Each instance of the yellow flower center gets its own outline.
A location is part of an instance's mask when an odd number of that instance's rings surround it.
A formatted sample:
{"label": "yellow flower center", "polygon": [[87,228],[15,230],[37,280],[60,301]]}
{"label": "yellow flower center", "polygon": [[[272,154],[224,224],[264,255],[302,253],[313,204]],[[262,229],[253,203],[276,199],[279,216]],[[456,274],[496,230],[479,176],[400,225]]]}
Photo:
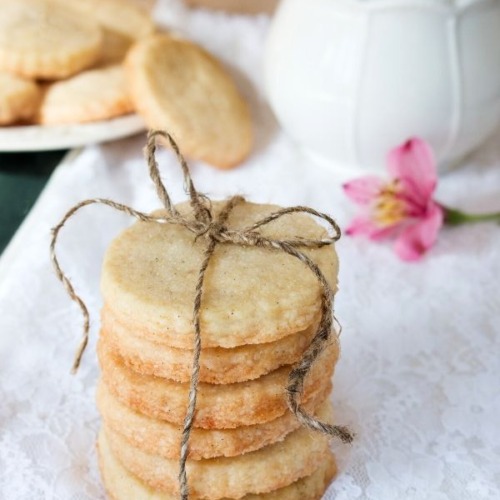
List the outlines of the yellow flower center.
{"label": "yellow flower center", "polygon": [[381,227],[388,227],[394,225],[408,217],[406,205],[398,196],[400,189],[396,180],[386,185],[383,189],[382,189],[377,197],[374,209],[374,218],[376,223]]}

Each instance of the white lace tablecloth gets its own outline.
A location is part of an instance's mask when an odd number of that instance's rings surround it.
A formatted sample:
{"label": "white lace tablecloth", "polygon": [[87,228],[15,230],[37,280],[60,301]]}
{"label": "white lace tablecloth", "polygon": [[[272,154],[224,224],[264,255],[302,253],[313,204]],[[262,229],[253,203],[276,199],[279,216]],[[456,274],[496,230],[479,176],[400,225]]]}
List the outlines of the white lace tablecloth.
{"label": "white lace tablecloth", "polygon": [[[375,500],[475,500],[500,498],[500,227],[491,224],[444,230],[434,251],[420,264],[401,264],[388,246],[343,238],[338,247],[341,265],[340,288],[335,307],[344,328],[342,336],[343,354],[335,376],[334,400],[337,422],[349,425],[358,434],[352,447],[332,443],[338,457],[339,475],[324,498],[340,500],[366,499]],[[69,370],[81,330],[81,318],[52,272],[48,256],[50,229],[73,203],[88,197],[109,197],[146,211],[159,206],[141,156],[143,136],[85,150],[60,165],[32,212],[0,261],[0,498],[5,500],[36,499],[86,500],[104,498],[97,470],[95,444],[99,420],[93,399],[98,372],[95,351],[100,301],[98,287],[101,259],[108,242],[131,220],[104,207],[89,208],[75,218],[61,236],[60,260],[92,311],[92,340],[78,375],[70,377]],[[265,103],[262,92],[261,57],[268,21],[265,17],[247,18],[202,12],[190,14],[176,2],[165,1],[157,11],[159,17],[204,44],[230,66],[253,108],[257,137],[255,151],[246,164],[233,171],[221,172],[195,162],[192,171],[197,187],[216,198],[239,192],[254,200],[289,205],[304,204],[332,214],[344,225],[354,210],[341,193],[339,175],[311,164],[279,129]],[[477,211],[500,210],[500,149],[493,140],[463,168],[441,179],[438,196],[443,202]],[[163,152],[159,156],[165,179],[177,202],[184,198],[180,172],[171,154]]]}

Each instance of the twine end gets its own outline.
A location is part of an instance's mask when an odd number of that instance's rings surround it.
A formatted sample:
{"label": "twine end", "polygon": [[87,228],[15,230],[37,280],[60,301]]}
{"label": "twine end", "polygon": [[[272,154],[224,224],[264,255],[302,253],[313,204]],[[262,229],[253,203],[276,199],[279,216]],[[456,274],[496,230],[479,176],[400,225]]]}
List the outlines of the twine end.
{"label": "twine end", "polygon": [[355,435],[354,433],[350,432],[348,428],[343,426],[339,426],[337,427],[338,433],[338,437],[340,438],[342,442],[346,444],[350,444],[354,441]]}

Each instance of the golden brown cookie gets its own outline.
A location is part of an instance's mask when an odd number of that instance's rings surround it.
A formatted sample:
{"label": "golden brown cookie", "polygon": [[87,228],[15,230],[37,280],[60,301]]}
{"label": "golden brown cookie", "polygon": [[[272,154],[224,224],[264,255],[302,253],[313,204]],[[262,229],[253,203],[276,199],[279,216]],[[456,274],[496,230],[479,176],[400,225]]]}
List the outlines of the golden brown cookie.
{"label": "golden brown cookie", "polygon": [[76,9],[80,14],[95,20],[102,28],[131,39],[136,40],[149,36],[155,32],[155,26],[153,20],[146,10],[135,4],[129,1],[123,0],[51,0],[52,2]]}
{"label": "golden brown cookie", "polygon": [[46,125],[89,122],[109,119],[132,112],[133,108],[126,85],[122,66],[117,64],[109,66],[85,71],[69,79],[51,84],[46,90],[39,112],[39,122]]}
{"label": "golden brown cookie", "polygon": [[[231,348],[243,345],[271,342],[308,328],[319,315],[321,288],[317,278],[303,262],[285,253],[261,248],[224,244],[217,247],[207,270],[201,308],[202,348],[220,347]],[[108,248],[102,269],[101,288],[108,310],[137,335],[154,342],[162,343],[181,349],[192,349],[194,342],[192,318],[197,278],[207,244],[204,238],[195,239],[192,233],[180,225],[137,222],[118,236]],[[323,239],[327,236],[325,229],[308,215],[293,213],[273,221],[259,230],[269,238],[289,239],[300,235],[305,238]],[[234,207],[227,223],[228,228],[244,228],[281,208],[277,206],[255,204],[246,202]],[[337,283],[338,261],[333,246],[326,246],[320,249],[303,250],[320,268],[335,291]],[[181,212],[192,217],[191,209],[185,203],[177,206]],[[222,202],[214,202],[213,206],[216,213],[222,208]]]}
{"label": "golden brown cookie", "polygon": [[[98,454],[101,473],[108,496],[114,500],[178,500],[178,496],[153,490],[124,468],[112,453],[105,433],[101,432],[98,443]],[[313,473],[283,488],[259,495],[249,494],[244,496],[241,500],[320,500],[336,473],[336,465],[333,457],[329,452]]]}
{"label": "golden brown cookie", "polygon": [[106,65],[119,63],[123,62],[128,51],[134,42],[131,38],[124,36],[119,33],[103,28],[102,31],[103,35],[103,39],[101,51],[99,59],[99,65]]}
{"label": "golden brown cookie", "polygon": [[[305,428],[300,428],[290,434],[282,441],[253,452],[229,458],[214,458],[209,460],[187,461],[186,467],[191,498],[218,499],[226,497],[233,498],[240,498],[250,493],[257,494],[267,493],[285,487],[302,478],[311,475],[327,460],[330,453],[328,438]],[[167,459],[146,453],[132,446],[128,441],[118,434],[105,427],[104,431],[112,452],[125,468],[153,489],[173,494],[178,493],[178,473],[179,463],[177,459]],[[331,422],[331,406],[329,402],[321,406],[319,413],[321,419]]]}
{"label": "golden brown cookie", "polygon": [[157,35],[136,43],[127,56],[126,64],[128,79],[134,104],[150,128],[168,130],[175,138],[184,154],[190,157],[204,161],[221,168],[230,168],[242,162],[249,155],[252,144],[252,125],[248,107],[232,80],[218,61],[200,47],[191,42],[166,35]]}
{"label": "golden brown cookie", "polygon": [[256,14],[264,12],[267,13],[273,13],[278,3],[278,0],[186,0],[187,4],[194,7],[198,7],[222,10],[230,12],[249,14]]}
{"label": "golden brown cookie", "polygon": [[[207,429],[222,429],[264,423],[282,416],[288,410],[285,393],[290,367],[286,366],[252,381],[226,385],[199,384],[196,415],[193,425]],[[105,339],[101,338],[99,342],[98,353],[102,371],[102,379],[112,394],[122,402],[134,410],[148,416],[178,424],[183,422],[187,408],[189,384],[180,384],[167,379],[139,374],[127,368],[121,359],[110,351],[106,344]],[[318,359],[306,380],[304,388],[304,401],[306,402],[317,394],[322,393],[329,384],[338,351],[330,346]]]}
{"label": "golden brown cookie", "polygon": [[7,125],[18,121],[27,120],[33,117],[39,104],[41,92],[38,86],[32,81],[7,73],[0,72],[0,125]]}
{"label": "golden brown cookie", "polygon": [[79,14],[93,19],[101,26],[103,38],[99,64],[109,64],[122,62],[127,52],[135,41],[155,33],[155,25],[146,10],[126,0],[50,0],[55,3],[75,9]]}
{"label": "golden brown cookie", "polygon": [[[228,349],[215,347],[204,349],[200,361],[200,381],[213,384],[227,384],[255,379],[285,365],[290,365],[298,361],[311,342],[316,330],[317,322],[304,331],[289,335],[273,342],[261,344],[254,344]],[[106,339],[111,350],[120,356],[126,366],[142,374],[167,378],[180,382],[188,382],[191,376],[193,357],[193,351],[173,348],[166,345],[150,341],[135,334],[134,330],[127,327],[114,317],[105,306],[101,314],[101,333]]]}
{"label": "golden brown cookie", "polygon": [[0,69],[30,78],[49,79],[65,78],[90,66],[98,59],[101,45],[101,30],[96,22],[84,16],[78,16],[73,10],[54,4],[48,0],[4,0],[1,5],[0,26]]}
{"label": "golden brown cookie", "polygon": [[[161,456],[174,459],[179,457],[181,433],[179,425],[160,420],[152,419],[133,410],[122,403],[111,393],[104,383],[100,383],[97,392],[97,404],[105,426],[120,434],[134,446],[150,454]],[[193,460],[206,459],[223,456],[227,457],[239,455],[253,451],[284,439],[284,437],[298,428],[300,424],[296,417],[288,411],[282,416],[267,423],[250,426],[243,426],[232,429],[221,429],[207,430],[194,427],[190,435],[189,450],[189,458]],[[306,411],[314,413],[317,408],[328,396],[331,390],[331,384],[327,384],[323,391],[313,395],[304,406]]]}

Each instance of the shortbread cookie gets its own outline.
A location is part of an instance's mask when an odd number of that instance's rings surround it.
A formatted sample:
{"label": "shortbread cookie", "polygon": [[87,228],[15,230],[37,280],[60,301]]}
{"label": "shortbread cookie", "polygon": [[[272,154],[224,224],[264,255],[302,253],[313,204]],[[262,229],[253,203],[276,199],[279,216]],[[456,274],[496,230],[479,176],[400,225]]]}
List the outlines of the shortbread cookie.
{"label": "shortbread cookie", "polygon": [[155,31],[155,26],[149,14],[143,9],[127,0],[50,0],[58,5],[63,4],[74,9],[82,15],[94,19],[101,27],[103,34],[102,48],[99,60],[99,64],[109,64],[122,62],[128,50],[136,40],[152,35]]}
{"label": "shortbread cookie", "polygon": [[[287,383],[290,367],[286,366],[253,381],[226,385],[199,384],[198,389],[197,408],[194,422],[195,426],[207,429],[220,429],[264,423],[282,416],[287,410],[285,390]],[[183,423],[188,403],[188,394],[189,384],[180,384],[167,379],[139,374],[127,368],[119,357],[110,352],[103,338],[99,342],[98,352],[102,371],[102,379],[114,396],[134,410],[148,416],[178,424]],[[323,393],[325,387],[329,385],[336,359],[337,350],[329,347],[320,357],[307,378],[304,388],[304,402],[308,400],[318,393]]]}
{"label": "shortbread cookie", "polygon": [[245,14],[272,13],[276,8],[278,0],[185,0],[187,4],[194,7],[198,7],[222,10],[229,12],[241,13]]}
{"label": "shortbread cookie", "polygon": [[[105,433],[101,431],[98,442],[98,450],[99,464],[107,494],[113,500],[177,500],[179,496],[153,490],[124,468],[112,453]],[[283,488],[259,495],[249,494],[244,496],[241,500],[320,500],[324,492],[336,473],[336,466],[333,456],[328,453],[315,472]]]}
{"label": "shortbread cookie", "polygon": [[[206,273],[201,311],[202,348],[218,347],[231,348],[247,344],[258,344],[275,341],[309,327],[319,315],[321,288],[317,278],[309,268],[299,260],[283,252],[260,248],[221,244],[216,249]],[[108,248],[103,266],[101,286],[104,299],[111,313],[139,336],[182,349],[193,349],[194,331],[192,322],[196,283],[207,243],[204,238],[195,239],[192,233],[180,225],[137,222],[118,236]],[[264,236],[276,239],[288,239],[300,236],[304,238],[322,239],[327,237],[326,230],[308,215],[294,213],[286,215],[259,229]],[[245,202],[235,207],[228,218],[227,227],[237,229],[245,228],[281,208],[273,205],[261,205]],[[319,249],[304,250],[318,265],[334,290],[337,282],[338,263],[334,247],[330,245]],[[184,203],[177,207],[184,214],[193,217],[188,205]],[[220,212],[223,202],[213,202],[214,213]]]}
{"label": "shortbread cookie", "polygon": [[84,16],[79,16],[72,10],[60,5],[56,6],[48,0],[11,0],[2,2],[0,20],[0,69],[23,76],[42,79],[54,79],[65,78],[90,66],[98,59],[101,42],[101,30],[96,22]]}
{"label": "shortbread cookie", "polygon": [[[150,418],[131,409],[114,397],[104,383],[100,383],[97,392],[97,404],[104,423],[107,427],[123,436],[134,446],[150,454],[161,456],[174,459],[179,457],[181,434],[179,425],[160,420]],[[222,429],[208,430],[193,428],[190,436],[189,447],[189,458],[193,460],[235,456],[254,451],[284,439],[286,435],[295,430],[300,426],[298,419],[288,411],[283,416],[266,423],[250,426],[244,426],[233,429]],[[327,384],[323,391],[313,395],[304,406],[306,411],[314,413],[318,407],[328,396],[331,390],[331,384]]]}
{"label": "shortbread cookie", "polygon": [[32,81],[6,73],[0,73],[0,125],[5,125],[24,120],[30,119],[34,115],[39,104],[41,91],[38,86]]}
{"label": "shortbread cookie", "polygon": [[[285,365],[289,365],[298,361],[311,342],[316,331],[317,321],[306,330],[287,336],[274,342],[242,346],[231,349],[219,348],[204,348],[200,361],[200,381],[213,384],[227,384],[255,379]],[[137,335],[118,320],[104,307],[101,314],[101,333],[106,339],[111,350],[120,355],[125,365],[139,373],[172,379],[178,382],[188,382],[191,376],[193,357],[193,351],[189,350],[172,348],[164,344],[149,341]]]}
{"label": "shortbread cookie", "polygon": [[71,123],[80,123],[93,121],[104,120],[132,112],[133,108],[126,86],[122,65],[113,65],[107,67],[94,69],[85,71],[67,80],[54,83],[47,88],[39,113],[39,122],[47,125]]}
{"label": "shortbread cookie", "polygon": [[[191,498],[218,499],[226,497],[239,499],[249,493],[267,493],[288,486],[299,479],[310,475],[323,464],[330,452],[328,438],[305,428],[300,428],[287,436],[283,441],[246,454],[228,458],[218,458],[196,461],[188,460],[186,466]],[[172,494],[178,493],[178,474],[179,464],[178,459],[167,459],[146,453],[134,447],[120,435],[105,427],[104,430],[112,452],[126,469],[152,488]],[[329,402],[320,407],[319,415],[322,420],[331,421],[331,406]]]}
{"label": "shortbread cookie", "polygon": [[118,63],[122,63],[123,62],[128,51],[134,42],[132,38],[124,36],[116,32],[103,28],[102,31],[103,35],[103,39],[99,61],[99,65],[106,65]]}
{"label": "shortbread cookie", "polygon": [[155,32],[155,26],[151,17],[145,10],[129,1],[123,0],[50,0],[58,5],[63,4],[68,7],[74,8],[83,15],[94,19],[103,28],[107,30],[131,39],[136,40],[149,36]]}
{"label": "shortbread cookie", "polygon": [[201,48],[191,42],[164,35],[157,35],[137,43],[128,54],[126,62],[128,79],[134,104],[150,128],[168,130],[176,138],[182,151],[189,157],[205,161],[221,168],[230,168],[242,162],[249,154],[252,144],[252,125],[248,106],[238,91],[234,83],[218,61]]}

